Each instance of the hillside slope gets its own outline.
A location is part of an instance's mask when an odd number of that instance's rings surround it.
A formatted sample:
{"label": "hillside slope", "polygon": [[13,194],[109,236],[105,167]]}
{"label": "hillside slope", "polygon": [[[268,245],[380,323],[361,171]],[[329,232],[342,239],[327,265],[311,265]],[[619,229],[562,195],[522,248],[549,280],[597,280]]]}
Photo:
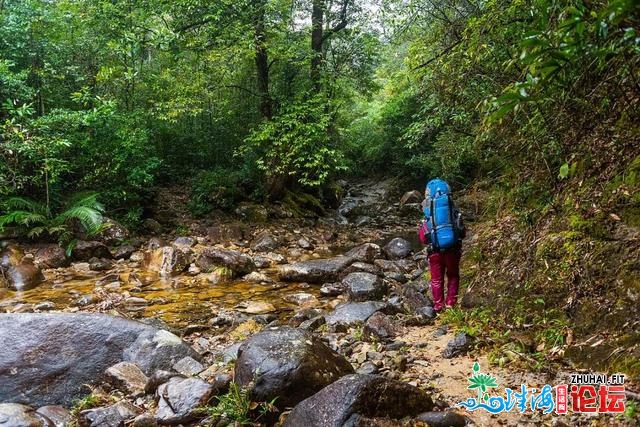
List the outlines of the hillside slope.
{"label": "hillside slope", "polygon": [[[467,288],[463,301],[464,307],[473,309],[467,315],[469,322],[479,324],[486,337],[500,348],[512,345],[516,335],[520,354],[542,366],[550,360],[562,361],[574,366],[609,372],[623,372],[637,379],[640,375],[640,313],[637,309],[640,297],[640,147],[638,135],[632,129],[622,133],[610,128],[592,134],[576,145],[575,154],[567,164],[568,168],[550,184],[542,178],[526,185],[517,184],[517,173],[498,184],[479,183],[467,191],[460,203],[475,221],[467,242],[463,268]],[[495,359],[504,363],[508,358],[501,350],[495,352]]]}

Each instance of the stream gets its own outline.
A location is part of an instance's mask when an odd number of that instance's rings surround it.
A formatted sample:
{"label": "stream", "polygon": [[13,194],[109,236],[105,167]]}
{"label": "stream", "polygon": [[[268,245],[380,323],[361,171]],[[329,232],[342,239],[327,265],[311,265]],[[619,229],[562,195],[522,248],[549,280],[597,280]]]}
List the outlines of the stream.
{"label": "stream", "polygon": [[[385,202],[392,191],[391,182],[374,183],[365,183],[350,189],[345,195],[334,217],[320,219],[312,226],[303,227],[289,222],[255,227],[253,234],[265,229],[278,237],[282,244],[275,252],[278,262],[257,270],[265,279],[256,282],[239,278],[212,283],[205,273],[190,270],[175,275],[163,276],[146,268],[144,258],[149,251],[142,248],[129,259],[114,262],[104,271],[92,271],[86,262],[73,263],[70,267],[44,270],[46,281],[33,289],[22,291],[0,290],[0,311],[13,312],[46,311],[94,311],[107,312],[113,309],[130,318],[153,318],[161,320],[169,326],[180,329],[192,324],[205,324],[219,312],[233,310],[255,314],[274,314],[282,320],[301,308],[330,308],[332,298],[322,296],[318,285],[280,281],[277,272],[278,264],[333,257],[342,254],[360,243],[371,242],[383,245],[396,236],[410,240],[416,252],[421,249],[413,228],[421,216],[416,206],[405,208],[404,213],[397,203]],[[216,242],[216,246],[246,252],[251,241]],[[201,236],[194,236],[195,252],[213,243]],[[302,235],[313,243],[313,249],[301,249],[297,243]],[[329,233],[337,237],[327,243],[320,236]],[[265,305],[247,311],[247,302]]]}

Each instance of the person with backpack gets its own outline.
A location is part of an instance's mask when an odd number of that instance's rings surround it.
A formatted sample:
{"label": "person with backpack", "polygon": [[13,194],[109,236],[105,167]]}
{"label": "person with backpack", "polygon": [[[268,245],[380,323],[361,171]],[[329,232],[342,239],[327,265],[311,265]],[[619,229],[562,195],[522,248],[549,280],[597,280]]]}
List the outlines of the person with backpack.
{"label": "person with backpack", "polygon": [[[440,312],[446,307],[452,307],[456,304],[459,284],[459,267],[462,251],[462,241],[467,233],[463,223],[462,216],[452,199],[449,185],[443,179],[437,178],[426,183],[425,198],[422,203],[422,208],[425,218],[419,228],[419,236],[421,243],[427,246],[429,265],[431,276],[431,289],[435,311]],[[445,274],[447,278],[446,297],[444,290]]]}

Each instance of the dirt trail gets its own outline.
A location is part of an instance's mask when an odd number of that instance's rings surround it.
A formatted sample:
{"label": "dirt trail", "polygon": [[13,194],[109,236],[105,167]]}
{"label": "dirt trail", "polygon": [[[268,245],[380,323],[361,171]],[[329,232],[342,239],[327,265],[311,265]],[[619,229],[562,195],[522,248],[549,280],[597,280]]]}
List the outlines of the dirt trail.
{"label": "dirt trail", "polygon": [[397,338],[407,343],[410,363],[401,380],[415,384],[432,392],[435,401],[442,401],[452,410],[471,419],[475,426],[494,426],[498,425],[515,426],[633,426],[633,421],[621,416],[602,414],[590,417],[583,414],[570,413],[566,415],[542,414],[542,410],[533,411],[528,409],[522,414],[515,408],[511,411],[494,415],[482,409],[471,411],[454,406],[458,403],[477,396],[477,391],[468,389],[469,379],[473,373],[473,366],[478,361],[482,373],[490,374],[496,378],[497,387],[488,390],[491,396],[505,396],[505,386],[517,392],[524,383],[530,391],[533,387],[539,392],[546,383],[552,386],[568,382],[570,372],[559,372],[555,374],[535,373],[490,365],[486,352],[479,350],[472,350],[468,354],[448,359],[443,358],[442,353],[446,346],[456,335],[455,331],[450,330],[440,336],[444,324],[437,318],[434,324],[425,326],[406,327],[403,335]]}
{"label": "dirt trail", "polygon": [[479,363],[483,372],[489,372],[497,378],[499,386],[503,386],[510,381],[512,374],[496,367],[490,367],[486,355],[482,354],[469,354],[448,359],[443,358],[442,354],[448,342],[454,339],[456,334],[450,330],[440,336],[443,324],[437,320],[433,325],[414,327],[407,327],[404,335],[398,338],[408,344],[410,359],[413,359],[404,375],[402,380],[410,382],[420,378],[428,380],[427,384],[421,385],[433,390],[435,400],[441,400],[457,412],[470,418],[477,426],[510,425],[516,425],[522,417],[520,413],[513,412],[494,415],[482,410],[468,411],[462,408],[455,408],[456,404],[476,395],[474,390],[466,389],[469,384],[468,379],[473,372],[473,368],[475,361]]}

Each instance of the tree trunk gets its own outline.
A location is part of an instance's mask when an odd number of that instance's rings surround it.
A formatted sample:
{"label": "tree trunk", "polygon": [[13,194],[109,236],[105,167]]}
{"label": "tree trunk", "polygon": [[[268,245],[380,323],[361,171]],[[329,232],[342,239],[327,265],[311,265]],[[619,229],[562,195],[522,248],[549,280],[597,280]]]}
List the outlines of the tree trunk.
{"label": "tree trunk", "polygon": [[310,75],[312,83],[317,93],[321,88],[320,75],[320,71],[323,58],[323,36],[324,0],[313,0],[311,20],[312,27],[311,40],[311,46],[312,54]]}
{"label": "tree trunk", "polygon": [[269,91],[269,75],[268,52],[266,46],[265,17],[265,0],[261,0],[257,3],[254,17],[255,61],[257,72],[257,82],[260,99],[260,112],[263,119],[268,121],[272,119],[273,113],[272,100]]}

